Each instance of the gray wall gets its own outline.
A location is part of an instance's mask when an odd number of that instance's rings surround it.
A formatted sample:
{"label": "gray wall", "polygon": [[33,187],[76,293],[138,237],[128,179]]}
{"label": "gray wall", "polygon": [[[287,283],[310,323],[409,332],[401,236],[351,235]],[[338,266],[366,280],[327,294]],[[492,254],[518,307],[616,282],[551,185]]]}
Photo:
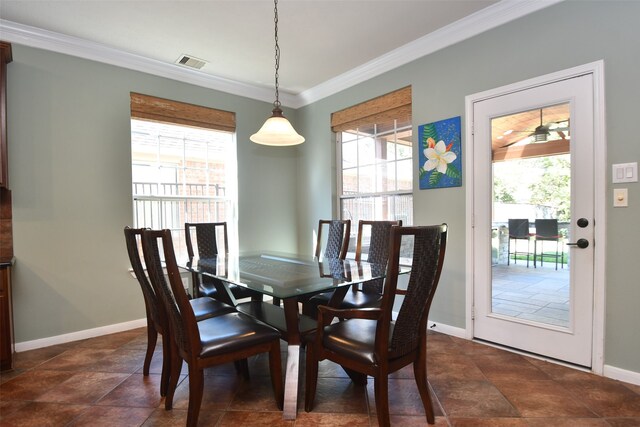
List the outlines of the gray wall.
{"label": "gray wall", "polygon": [[[470,94],[604,58],[605,62],[608,153],[607,164],[640,160],[640,146],[637,142],[640,55],[638,51],[640,2],[615,1],[591,2],[566,1],[428,56],[301,109],[285,112],[308,141],[299,148],[272,149],[249,143],[247,138],[267,117],[272,107],[268,104],[97,63],[16,45],[8,72],[10,176],[14,205],[14,248],[17,261],[14,271],[14,311],[17,343],[142,318],[144,314],[142,298],[134,280],[127,274],[128,264],[121,229],[131,222],[129,91],[134,91],[237,112],[238,126],[239,196],[240,241],[243,249],[269,248],[311,251],[313,231],[319,219],[337,215],[335,195],[335,149],[329,123],[331,112],[408,85],[413,87],[414,135],[419,124],[460,115],[465,123],[464,97]],[[608,208],[607,245],[605,364],[640,373],[640,309],[640,265],[635,245],[640,235],[640,184],[628,184],[630,207],[625,209]],[[423,191],[415,189],[414,206],[416,224],[449,223],[450,235],[445,271],[431,314],[435,320],[456,327],[465,328],[465,187]],[[612,200],[609,177],[607,199]]]}
{"label": "gray wall", "polygon": [[[282,251],[297,249],[295,183],[297,149],[293,148],[271,149],[250,143],[248,138],[270,114],[272,105],[112,66],[13,44],[13,62],[8,65],[8,126],[10,178],[13,200],[14,251],[17,261],[13,273],[15,336],[18,343],[144,318],[144,303],[137,283],[128,273],[129,263],[124,245],[123,226],[132,224],[130,129],[130,91],[137,92],[236,112],[239,179],[239,230],[242,249],[250,250],[269,246]],[[295,118],[295,112],[287,111],[288,116]]]}
{"label": "gray wall", "polygon": [[[308,247],[310,233],[318,217],[328,217],[335,213],[335,160],[329,121],[332,112],[408,85],[413,87],[413,120],[415,141],[418,125],[460,115],[465,126],[464,101],[467,95],[598,60],[605,60],[606,109],[608,152],[606,171],[612,170],[610,164],[640,161],[640,145],[637,140],[637,120],[640,89],[637,71],[640,67],[640,35],[636,18],[640,15],[640,2],[618,1],[566,1],[427,56],[297,111],[301,130],[307,139],[300,161],[298,188],[300,207],[300,247]],[[605,364],[640,373],[640,309],[640,267],[637,244],[640,233],[640,183],[628,184],[630,205],[627,209],[612,209],[611,172],[607,172],[607,200],[606,325]],[[449,223],[450,236],[444,272],[431,312],[434,321],[465,329],[465,187],[418,191],[417,166],[414,175],[414,216],[416,224]],[[470,173],[464,170],[466,187]],[[463,150],[469,148],[463,140]]]}

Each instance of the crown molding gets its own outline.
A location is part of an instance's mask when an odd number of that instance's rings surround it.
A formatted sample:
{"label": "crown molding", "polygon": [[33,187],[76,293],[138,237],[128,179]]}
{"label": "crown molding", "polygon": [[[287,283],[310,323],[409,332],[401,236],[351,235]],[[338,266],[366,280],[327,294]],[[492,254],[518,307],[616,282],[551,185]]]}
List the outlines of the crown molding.
{"label": "crown molding", "polygon": [[[274,98],[273,90],[206,74],[202,72],[163,62],[109,47],[105,45],[58,33],[5,20],[0,19],[0,39],[9,42],[87,59],[153,75],[167,78],[249,98],[272,103]],[[283,105],[288,106],[296,104],[295,97],[288,93],[280,91],[280,99]]]}
{"label": "crown molding", "polygon": [[503,0],[479,11],[387,53],[377,58],[303,92],[298,95],[300,106],[307,105],[406,64],[420,58],[514,20],[552,5],[559,3],[565,0]]}
{"label": "crown molding", "polygon": [[[292,108],[298,108],[312,103],[439,50],[526,15],[555,4],[565,0],[504,0],[479,11],[338,76],[296,95],[282,91],[279,98],[283,105]],[[272,103],[274,94],[272,90],[265,88],[215,76],[112,48],[102,44],[38,28],[0,19],[0,40],[78,57],[150,74],[257,100]]]}

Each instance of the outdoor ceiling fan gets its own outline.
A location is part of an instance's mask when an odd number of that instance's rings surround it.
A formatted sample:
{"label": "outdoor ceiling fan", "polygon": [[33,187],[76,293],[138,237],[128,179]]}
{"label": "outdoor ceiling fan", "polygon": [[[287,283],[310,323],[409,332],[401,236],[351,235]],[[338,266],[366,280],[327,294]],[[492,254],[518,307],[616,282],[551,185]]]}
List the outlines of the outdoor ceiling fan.
{"label": "outdoor ceiling fan", "polygon": [[[536,127],[533,131],[529,130],[523,131],[514,131],[512,132],[525,133],[529,133],[528,137],[529,136],[534,137],[534,142],[543,142],[547,140],[547,136],[550,135],[550,131],[557,132],[562,139],[566,138],[565,132],[570,130],[569,126],[555,127],[551,128],[550,126],[556,124],[562,123],[565,121],[552,122],[543,125],[543,112],[540,108],[540,125]],[[568,125],[568,118],[567,120],[566,120]]]}

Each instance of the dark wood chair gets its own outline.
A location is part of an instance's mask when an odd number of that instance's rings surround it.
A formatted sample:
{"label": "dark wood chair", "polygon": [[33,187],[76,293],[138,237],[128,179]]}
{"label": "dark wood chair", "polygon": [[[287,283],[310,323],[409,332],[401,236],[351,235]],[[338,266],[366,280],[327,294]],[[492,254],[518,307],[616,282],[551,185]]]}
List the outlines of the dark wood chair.
{"label": "dark wood chair", "polygon": [[[203,370],[208,367],[234,361],[239,361],[260,353],[268,352],[272,384],[277,406],[281,410],[284,398],[280,348],[280,333],[275,329],[242,313],[228,313],[197,322],[183,285],[176,261],[170,230],[145,230],[142,237],[145,259],[150,278],[168,316],[170,333],[171,370],[169,383],[165,400],[165,408],[170,411],[183,360],[188,364],[189,388],[189,399],[187,421],[187,426],[196,426],[199,414],[203,391],[204,379]],[[162,245],[169,284],[165,280],[160,254],[160,244]]]}
{"label": "dark wood chair", "polygon": [[[319,220],[315,253],[315,257],[319,259],[334,258],[345,259],[349,245],[351,222],[350,220]],[[326,243],[323,238],[323,232],[326,228],[327,236]]]}
{"label": "dark wood chair", "polygon": [[[228,241],[227,222],[213,222],[211,223],[185,223],[185,240],[188,256],[193,259],[195,252],[193,242],[193,234],[196,238],[196,247],[199,258],[215,258],[220,253],[228,254],[229,248]],[[194,272],[192,275],[192,281],[195,296],[206,296],[222,300],[222,301],[232,304],[225,292],[221,292],[223,284],[217,279],[205,275],[201,276]],[[261,300],[262,295],[249,289],[233,284],[227,284],[228,288],[236,299],[249,298]],[[224,248],[220,248],[220,242]]]}
{"label": "dark wood chair", "polygon": [[[386,264],[389,256],[389,242],[390,230],[392,226],[402,226],[402,221],[380,221],[360,220],[358,224],[355,260],[358,261],[362,260],[364,237],[366,228],[370,229],[370,239],[368,249],[364,251],[365,255],[366,261],[378,264]],[[383,279],[379,279],[363,283],[359,286],[355,285],[352,287],[352,291],[346,294],[339,307],[344,309],[353,308],[378,307],[382,299]],[[303,308],[303,313],[313,318],[317,318],[317,307],[320,305],[328,305],[335,292],[326,292],[314,296],[304,303]]]}
{"label": "dark wood chair", "polygon": [[[314,254],[315,258],[325,263],[329,263],[333,260],[337,259],[344,260],[348,250],[350,238],[351,220],[319,220],[315,250]],[[312,296],[299,297],[299,302],[303,302],[303,314],[311,308],[305,309],[305,305]],[[274,300],[274,304],[280,304]],[[326,238],[322,237],[326,234]]]}
{"label": "dark wood chair", "polygon": [[[169,331],[166,314],[145,272],[140,254],[141,246],[141,240],[143,229],[135,229],[125,226],[124,233],[130,262],[136,278],[140,285],[143,295],[145,306],[147,322],[147,348],[143,368],[143,375],[149,376],[150,365],[157,342],[158,333],[163,337],[163,360],[160,391],[161,395],[165,397],[169,379],[170,359],[169,348],[165,343],[168,338]],[[212,299],[204,297],[190,300],[193,310],[198,321],[218,315],[236,311],[234,307]]]}
{"label": "dark wood chair", "polygon": [[[427,422],[433,424],[435,420],[427,383],[426,362],[427,324],[429,309],[440,278],[446,247],[447,225],[437,226],[407,227],[392,227],[390,239],[389,260],[381,308],[353,309],[336,309],[320,305],[318,312],[318,327],[313,337],[308,336],[306,371],[305,410],[311,412],[315,397],[318,373],[318,361],[327,359],[342,365],[348,372],[353,371],[361,375],[364,383],[367,375],[374,377],[376,409],[380,426],[389,426],[388,387],[388,375],[412,363],[416,382],[426,414]],[[412,268],[407,289],[403,291],[397,289],[400,249],[403,236],[413,236],[414,243]],[[405,295],[396,320],[392,318],[394,298],[399,292]],[[332,323],[335,317],[345,320]]]}

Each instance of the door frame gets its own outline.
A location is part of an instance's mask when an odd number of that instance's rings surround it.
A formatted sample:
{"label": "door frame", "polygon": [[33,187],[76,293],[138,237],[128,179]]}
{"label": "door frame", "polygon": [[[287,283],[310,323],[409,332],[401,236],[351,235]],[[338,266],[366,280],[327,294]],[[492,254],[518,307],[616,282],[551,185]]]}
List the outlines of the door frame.
{"label": "door frame", "polygon": [[474,251],[474,187],[469,178],[473,176],[474,164],[473,124],[474,120],[473,111],[474,103],[512,93],[588,74],[593,76],[594,113],[593,118],[594,142],[594,158],[600,160],[595,162],[594,178],[594,291],[592,337],[592,372],[602,375],[604,367],[605,302],[606,254],[606,216],[607,154],[605,124],[604,60],[594,62],[469,95],[465,97],[465,131],[466,151],[465,155],[466,195],[465,229],[466,235],[465,259],[466,277],[465,338],[470,339],[474,338]]}

